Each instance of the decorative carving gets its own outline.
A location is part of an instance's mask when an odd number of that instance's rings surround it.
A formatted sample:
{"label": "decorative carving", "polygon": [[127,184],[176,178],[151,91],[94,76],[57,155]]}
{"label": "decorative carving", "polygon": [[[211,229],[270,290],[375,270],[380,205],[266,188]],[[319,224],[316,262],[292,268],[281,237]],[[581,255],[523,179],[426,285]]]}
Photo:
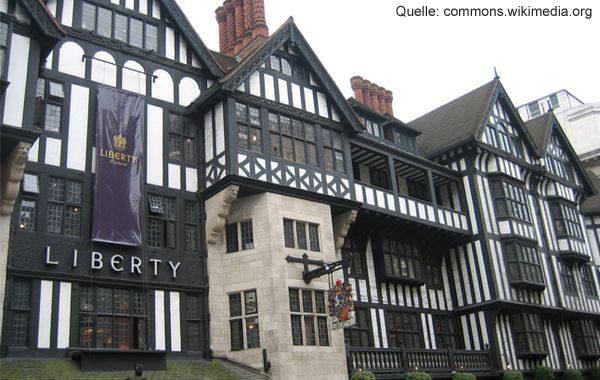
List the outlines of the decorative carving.
{"label": "decorative carving", "polygon": [[226,219],[230,212],[231,205],[237,198],[239,190],[239,186],[235,185],[230,185],[215,196],[217,204],[215,208],[211,211],[207,210],[207,215],[206,226],[208,234],[207,239],[207,243],[213,245],[217,242],[218,235],[224,231]]}
{"label": "decorative carving", "polygon": [[356,219],[358,214],[358,210],[350,210],[335,217],[333,222],[334,234],[335,247],[336,251],[342,248],[350,226]]}
{"label": "decorative carving", "polygon": [[0,195],[1,204],[0,207],[0,215],[11,215],[19,190],[20,184],[23,174],[24,168],[28,158],[29,148],[30,150],[32,144],[20,142],[9,155],[2,166],[2,185]]}

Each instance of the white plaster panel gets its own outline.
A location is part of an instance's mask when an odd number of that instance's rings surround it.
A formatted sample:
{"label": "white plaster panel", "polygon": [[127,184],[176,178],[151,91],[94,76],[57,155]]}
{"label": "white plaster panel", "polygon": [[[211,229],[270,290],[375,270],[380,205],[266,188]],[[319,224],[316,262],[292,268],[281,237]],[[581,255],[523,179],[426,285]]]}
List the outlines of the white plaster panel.
{"label": "white plaster panel", "polygon": [[253,95],[257,96],[261,96],[260,81],[260,74],[257,70],[251,74],[251,75],[249,79],[249,92]]}
{"label": "white plaster panel", "polygon": [[165,54],[167,58],[175,60],[175,32],[174,28],[166,27],[165,42]]}
{"label": "white plaster panel", "polygon": [[180,42],[179,47],[179,62],[184,63],[182,64],[187,64],[187,45],[185,40],[182,35],[180,35],[179,42]]}
{"label": "white plaster panel", "polygon": [[309,88],[304,88],[305,105],[306,111],[313,113],[315,113],[314,94],[313,90]]}
{"label": "white plaster panel", "polygon": [[268,74],[264,74],[264,75],[265,97],[270,100],[274,101],[276,100],[275,93],[275,89],[274,80],[273,76],[272,76]]}
{"label": "white plaster panel", "polygon": [[288,82],[282,79],[278,79],[279,93],[279,102],[285,104],[289,104],[288,86]]}
{"label": "white plaster panel", "polygon": [[219,102],[215,108],[215,126],[216,148],[216,155],[221,154],[225,149],[225,136],[224,113],[224,106],[223,102]]}
{"label": "white plaster panel", "polygon": [[197,82],[191,78],[185,77],[180,81],[179,86],[179,104],[185,107],[189,106],[195,99],[199,97],[201,92]]}
{"label": "white plaster panel", "polygon": [[73,18],[73,0],[63,0],[62,11],[61,23],[66,26],[70,27],[72,26]]}
{"label": "white plaster panel", "polygon": [[30,149],[28,155],[28,160],[33,162],[37,162],[38,161],[39,151],[39,137],[34,143]]}
{"label": "white plaster panel", "polygon": [[204,118],[204,127],[205,157],[205,161],[208,162],[213,159],[214,155],[213,127],[212,116],[212,110],[210,110],[205,113]]}
{"label": "white plaster panel", "polygon": [[165,318],[164,291],[159,290],[155,290],[155,342],[155,350],[166,350],[165,322]]}
{"label": "white plaster panel", "polygon": [[152,16],[155,18],[160,19],[161,17],[161,10],[160,5],[158,0],[152,0]]}
{"label": "white plaster panel", "polygon": [[69,118],[69,129],[67,159],[67,168],[83,171],[85,171],[86,165],[87,136],[88,130],[89,91],[89,88],[76,85],[71,85],[71,98]]}
{"label": "white plaster panel", "polygon": [[60,166],[61,162],[61,147],[62,143],[60,139],[48,138],[47,137],[46,141],[45,164],[50,165],[56,166]]}
{"label": "white plaster panel", "polygon": [[181,173],[180,166],[178,165],[172,164],[168,164],[168,187],[170,188],[177,189],[181,189]]}
{"label": "white plaster panel", "polygon": [[71,283],[65,282],[61,282],[60,285],[59,301],[58,320],[57,347],[59,349],[64,349],[69,347],[70,339],[71,305],[71,292],[72,288]]}
{"label": "white plaster panel", "polygon": [[293,106],[297,108],[302,109],[301,91],[300,86],[294,83],[292,83],[292,96]]}
{"label": "white plaster panel", "polygon": [[115,66],[115,60],[112,55],[104,51],[100,51],[93,55],[95,59],[92,59],[92,81],[104,84],[108,86],[117,87],[117,66]]}
{"label": "white plaster panel", "polygon": [[186,191],[191,192],[196,192],[198,189],[198,178],[197,169],[191,168],[187,168],[186,166],[185,170],[186,176]]}
{"label": "white plaster panel", "polygon": [[14,33],[11,35],[11,48],[8,67],[7,81],[11,83],[6,89],[5,97],[4,118],[4,124],[16,127],[22,127],[24,110],[26,84],[27,80],[27,71],[30,47],[30,38]]}
{"label": "white plaster panel", "polygon": [[50,348],[51,325],[52,317],[52,302],[53,282],[43,280],[40,284],[40,301],[39,312],[38,335],[37,348]]}
{"label": "white plaster panel", "polygon": [[81,60],[84,53],[84,51],[77,43],[70,41],[65,43],[60,47],[59,54],[58,70],[63,73],[83,78],[85,77],[85,62]]}
{"label": "white plaster panel", "polygon": [[164,70],[160,69],[154,72],[156,79],[152,84],[152,97],[158,99],[162,100],[173,103],[174,93],[174,86],[172,78],[170,74]]}
{"label": "white plaster panel", "polygon": [[180,315],[180,298],[178,292],[170,292],[170,322],[171,344],[171,351],[176,352],[181,351],[181,338]]}
{"label": "white plaster panel", "polygon": [[146,95],[146,77],[144,69],[138,62],[130,60],[125,63],[122,72],[122,88],[125,90],[137,93],[142,95]]}
{"label": "white plaster panel", "polygon": [[151,105],[148,105],[147,118],[147,165],[146,169],[147,177],[147,183],[153,185],[162,186],[163,184],[163,133],[163,112],[162,108]]}

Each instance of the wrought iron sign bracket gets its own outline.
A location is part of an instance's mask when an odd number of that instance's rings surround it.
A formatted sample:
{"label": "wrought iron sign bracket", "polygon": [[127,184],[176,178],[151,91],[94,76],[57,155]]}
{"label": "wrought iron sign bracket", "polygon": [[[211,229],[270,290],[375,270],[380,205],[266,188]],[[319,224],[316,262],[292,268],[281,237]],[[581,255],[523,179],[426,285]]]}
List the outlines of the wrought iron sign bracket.
{"label": "wrought iron sign bracket", "polygon": [[[303,274],[303,278],[306,284],[309,284],[311,280],[334,272],[338,270],[343,269],[346,265],[346,260],[341,260],[333,262],[327,263],[322,260],[317,260],[309,259],[307,254],[303,253],[302,258],[293,257],[289,255],[285,258],[288,263],[302,263],[304,266]],[[309,271],[308,265],[314,265],[319,266],[319,268]]]}

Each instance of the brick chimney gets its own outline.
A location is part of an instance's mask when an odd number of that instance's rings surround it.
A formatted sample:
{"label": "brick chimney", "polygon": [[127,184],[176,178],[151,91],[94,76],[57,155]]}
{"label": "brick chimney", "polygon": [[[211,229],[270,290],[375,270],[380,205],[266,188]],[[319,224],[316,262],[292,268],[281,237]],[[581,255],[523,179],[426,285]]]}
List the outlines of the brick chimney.
{"label": "brick chimney", "polygon": [[351,86],[354,93],[354,97],[356,101],[370,108],[375,112],[383,114],[387,113],[393,116],[393,109],[392,105],[393,99],[393,94],[392,92],[359,76],[355,76],[351,78]]}
{"label": "brick chimney", "polygon": [[234,56],[240,55],[242,58],[255,48],[258,45],[269,37],[269,32],[266,22],[265,13],[264,0],[225,0],[222,6],[218,7],[215,12],[217,21],[219,26],[219,32],[220,52],[227,55]]}

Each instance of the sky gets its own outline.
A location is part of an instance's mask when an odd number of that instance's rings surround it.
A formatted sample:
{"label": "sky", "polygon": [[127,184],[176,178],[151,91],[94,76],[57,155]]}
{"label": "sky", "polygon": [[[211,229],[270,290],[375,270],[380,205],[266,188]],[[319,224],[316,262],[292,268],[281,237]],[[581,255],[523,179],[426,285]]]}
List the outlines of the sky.
{"label": "sky", "polygon": [[[275,32],[291,15],[302,33],[345,96],[351,97],[350,77],[359,75],[393,92],[395,116],[406,122],[410,121],[493,79],[495,68],[514,105],[518,106],[564,88],[585,102],[600,102],[600,2],[587,0],[581,1],[497,0],[493,1],[389,0],[265,0],[266,18],[270,32]],[[223,0],[177,0],[203,41],[210,49],[218,50],[218,26],[213,13]],[[520,6],[550,8],[551,12],[574,12],[573,8],[582,9],[581,16],[507,16],[508,10]],[[476,12],[497,12],[500,7],[506,16],[489,17],[475,15],[460,17],[445,16],[443,12],[457,12],[458,8]],[[420,11],[424,13],[435,11],[436,15],[415,16]]]}

